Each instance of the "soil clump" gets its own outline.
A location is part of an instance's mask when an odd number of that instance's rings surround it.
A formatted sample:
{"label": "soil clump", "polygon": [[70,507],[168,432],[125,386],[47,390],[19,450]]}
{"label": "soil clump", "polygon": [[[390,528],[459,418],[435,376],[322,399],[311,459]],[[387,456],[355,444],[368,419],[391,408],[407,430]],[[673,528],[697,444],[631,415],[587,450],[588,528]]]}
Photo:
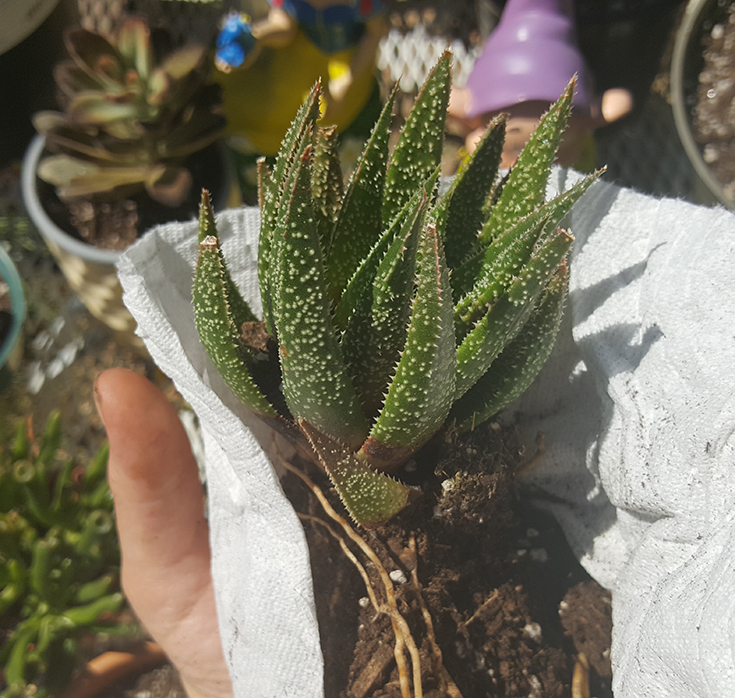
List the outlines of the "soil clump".
{"label": "soil clump", "polygon": [[[520,495],[524,487],[517,476],[522,462],[529,458],[517,448],[514,431],[492,422],[463,437],[451,432],[434,437],[397,476],[408,484],[421,485],[424,496],[385,526],[359,533],[378,555],[394,583],[398,609],[409,625],[419,651],[424,696],[435,698],[452,695],[438,667],[436,645],[441,650],[441,662],[464,698],[559,698],[571,696],[572,676],[578,651],[591,658],[590,687],[596,698],[609,698],[610,599],[607,592],[590,580],[571,553],[559,528],[548,515],[533,509]],[[325,666],[325,698],[401,698],[399,676],[394,656],[395,638],[389,616],[377,614],[367,597],[363,580],[324,527],[304,522],[312,560],[312,570]],[[326,520],[319,504],[296,479],[287,476],[283,487],[299,513]],[[314,465],[300,463],[326,493],[330,484]],[[384,591],[373,565],[364,565],[378,596]],[[433,629],[428,631],[423,608],[430,612]],[[342,512],[334,492],[330,493],[335,507]]]}

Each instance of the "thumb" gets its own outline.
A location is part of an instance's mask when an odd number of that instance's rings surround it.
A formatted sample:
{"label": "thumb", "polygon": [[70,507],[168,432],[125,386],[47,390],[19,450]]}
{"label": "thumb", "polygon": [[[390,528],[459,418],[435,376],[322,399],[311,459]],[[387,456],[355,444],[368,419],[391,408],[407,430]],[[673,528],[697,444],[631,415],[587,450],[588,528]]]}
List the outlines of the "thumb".
{"label": "thumb", "polygon": [[191,695],[231,696],[231,687],[219,635],[211,573],[207,522],[205,518],[203,490],[186,434],[176,412],[162,393],[145,378],[126,369],[111,369],[100,375],[95,383],[95,399],[110,442],[108,475],[114,499],[122,556],[122,583],[129,601],[148,631],[176,664]]}

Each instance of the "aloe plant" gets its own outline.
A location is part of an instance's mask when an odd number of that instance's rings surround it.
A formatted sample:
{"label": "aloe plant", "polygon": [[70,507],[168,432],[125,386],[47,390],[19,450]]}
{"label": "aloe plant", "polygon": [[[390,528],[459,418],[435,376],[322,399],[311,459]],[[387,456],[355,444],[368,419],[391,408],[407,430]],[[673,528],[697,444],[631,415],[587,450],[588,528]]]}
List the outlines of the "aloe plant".
{"label": "aloe plant", "polygon": [[390,475],[447,423],[469,430],[525,391],[550,353],[557,333],[567,286],[566,258],[573,237],[557,225],[597,176],[593,174],[551,201],[545,203],[545,184],[571,108],[573,81],[543,119],[504,184],[497,181],[506,121],[498,117],[442,198],[436,197],[452,57],[446,52],[428,78],[389,158],[388,140],[393,98],[389,98],[347,186],[343,189],[331,136],[317,125],[321,86],[316,84],[286,135],[273,171],[260,167],[261,222],[258,269],[265,332],[253,333],[258,322],[241,297],[227,270],[206,191],[201,206],[198,261],[193,290],[194,314],[200,337],[216,368],[236,395],[260,417],[305,440],[330,478],[353,519],[365,527],[380,525],[408,504],[413,491]]}
{"label": "aloe plant", "polygon": [[0,649],[0,665],[4,666],[5,689],[0,692],[1,698],[18,698],[22,696],[43,696],[63,688],[75,667],[79,641],[83,632],[96,629],[106,632],[131,632],[131,627],[111,624],[105,617],[119,610],[125,601],[119,587],[119,554],[111,495],[106,478],[108,448],[105,444],[86,467],[80,467],[71,459],[60,461],[57,456],[61,438],[60,412],[53,412],[39,441],[32,440],[27,422],[20,423],[13,441],[0,451],[0,614],[17,622]]}
{"label": "aloe plant", "polygon": [[39,163],[39,176],[56,187],[60,199],[71,200],[91,196],[116,196],[129,195],[145,189],[152,198],[168,206],[178,206],[190,192],[192,177],[183,164],[187,157],[209,145],[223,133],[226,122],[220,111],[220,87],[207,82],[214,62],[211,55],[204,45],[190,44],[158,60],[147,23],[141,18],[129,17],[122,24],[115,41],[83,29],[75,29],[65,33],[65,44],[72,59],[58,64],[55,69],[55,78],[65,112],[47,111],[34,114],[34,126],[46,139],[46,148],[53,153]]}

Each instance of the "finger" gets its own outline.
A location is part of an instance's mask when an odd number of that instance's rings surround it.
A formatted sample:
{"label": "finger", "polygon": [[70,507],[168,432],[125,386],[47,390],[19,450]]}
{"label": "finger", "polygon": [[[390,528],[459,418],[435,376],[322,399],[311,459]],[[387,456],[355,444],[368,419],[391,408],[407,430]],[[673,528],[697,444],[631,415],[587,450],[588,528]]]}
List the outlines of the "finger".
{"label": "finger", "polygon": [[209,575],[209,556],[208,533],[204,515],[202,487],[198,479],[197,469],[186,434],[176,412],[162,393],[143,377],[126,369],[111,369],[99,377],[95,386],[95,395],[110,443],[109,480],[114,497],[125,564],[140,566],[150,564],[152,570],[160,570],[168,574],[171,567],[185,565],[198,576]]}
{"label": "finger", "polygon": [[112,369],[100,375],[95,385],[95,397],[99,413],[105,424],[110,444],[108,475],[113,493],[122,555],[123,586],[131,604],[148,630],[178,667],[189,694],[203,698],[232,696],[232,690],[219,636],[211,574],[207,524],[204,517],[203,494],[196,466],[186,434],[176,412],[161,392],[143,377],[123,369]]}

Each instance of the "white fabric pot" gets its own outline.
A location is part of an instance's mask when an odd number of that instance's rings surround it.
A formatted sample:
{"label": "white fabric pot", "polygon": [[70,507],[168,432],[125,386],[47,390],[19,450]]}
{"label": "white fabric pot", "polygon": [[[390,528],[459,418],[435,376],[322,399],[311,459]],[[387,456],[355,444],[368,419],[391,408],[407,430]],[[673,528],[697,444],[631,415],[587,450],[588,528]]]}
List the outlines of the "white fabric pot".
{"label": "white fabric pot", "polygon": [[[672,200],[660,201],[607,184],[597,184],[575,207],[570,225],[577,239],[573,251],[570,298],[561,335],[551,359],[531,390],[514,406],[530,449],[539,430],[544,431],[547,450],[541,466],[530,475],[557,503],[548,506],[559,519],[578,557],[596,579],[613,591],[613,665],[615,698],[730,697],[735,676],[735,382],[734,301],[735,216],[721,209],[707,209]],[[117,267],[128,305],[151,355],[198,413],[204,436],[209,493],[213,570],[222,638],[237,698],[312,697],[322,696],[322,662],[305,537],[265,451],[270,440],[266,430],[239,404],[213,369],[197,338],[190,299],[196,248],[196,224],[175,224],[156,228],[123,255]],[[246,299],[259,309],[256,273],[258,211],[245,209],[224,212],[218,219],[225,257]],[[556,169],[548,189],[568,188],[579,175]]]}

